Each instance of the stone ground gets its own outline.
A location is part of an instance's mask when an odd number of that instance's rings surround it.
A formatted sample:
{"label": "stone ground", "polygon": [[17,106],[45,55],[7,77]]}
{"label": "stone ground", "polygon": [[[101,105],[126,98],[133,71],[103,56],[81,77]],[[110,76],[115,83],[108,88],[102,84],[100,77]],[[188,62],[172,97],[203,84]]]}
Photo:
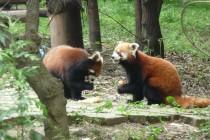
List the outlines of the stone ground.
{"label": "stone ground", "polygon": [[[88,99],[81,101],[68,101],[67,108],[68,114],[71,121],[70,130],[73,139],[95,140],[96,139],[118,140],[148,139],[155,137],[159,139],[210,139],[206,132],[200,130],[198,126],[203,123],[208,121],[210,116],[210,108],[198,109],[186,109],[188,110],[173,107],[156,105],[148,106],[145,101],[134,104],[127,104],[126,100],[132,97],[125,95],[120,96],[116,92],[117,83],[119,79],[125,78],[125,75],[121,68],[112,64],[108,56],[105,55],[105,62],[103,74],[95,81],[95,91],[85,91],[82,95]],[[175,64],[182,78],[183,90],[185,94],[203,97],[210,97],[210,68],[209,61],[205,61],[189,55],[180,55],[173,53],[167,55],[167,58]],[[8,87],[0,91],[0,111],[5,110],[18,104],[15,99],[16,97],[14,93],[15,91],[8,86]],[[39,111],[34,104],[29,107],[28,115],[41,115],[40,109]],[[39,124],[34,127],[38,131],[43,134],[43,129],[42,124]],[[37,98],[35,94],[29,89],[29,96],[36,100]],[[15,128],[15,130],[10,130],[12,133],[19,128]],[[13,117],[17,116],[14,112]]]}

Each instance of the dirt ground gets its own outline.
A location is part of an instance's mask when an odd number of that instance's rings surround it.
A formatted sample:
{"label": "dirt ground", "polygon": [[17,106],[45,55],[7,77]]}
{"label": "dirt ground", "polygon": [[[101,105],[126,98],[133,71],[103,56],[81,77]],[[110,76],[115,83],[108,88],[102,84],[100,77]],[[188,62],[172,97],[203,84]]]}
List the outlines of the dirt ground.
{"label": "dirt ground", "polygon": [[[144,124],[127,122],[111,126],[105,126],[91,123],[83,120],[78,121],[69,126],[70,131],[72,140],[145,140],[153,140],[157,139],[162,140],[189,140],[193,139],[198,140],[210,140],[210,135],[209,137],[210,131],[208,127],[205,132],[197,127],[186,124],[178,120],[173,122],[165,122],[154,124],[150,124],[146,122]],[[210,97],[210,61],[200,59],[187,54],[184,55],[182,54],[171,53],[166,55],[166,59],[171,61],[177,68],[182,80],[183,90],[183,94],[203,97]],[[111,100],[113,104],[126,104],[126,100],[131,97],[127,95],[120,95],[116,92],[118,80],[125,78],[125,73],[120,66],[113,64],[110,58],[111,52],[106,52],[103,54],[105,62],[102,75],[96,79],[95,84],[95,91],[86,91],[82,94],[87,98],[98,96],[104,101]],[[39,132],[44,134],[42,125],[34,127]]]}
{"label": "dirt ground", "polygon": [[[155,139],[166,140],[187,140],[192,139],[205,140],[210,138],[207,134],[203,132],[197,127],[192,126],[178,121],[174,122],[166,122],[150,125],[152,124],[147,124],[123,123],[118,125],[110,126],[103,126],[92,124],[86,122],[79,124],[73,124],[70,128],[72,139],[97,140],[101,139],[108,140],[136,140],[147,139],[151,140]],[[182,80],[183,89],[183,93],[186,95],[196,96],[203,97],[210,97],[210,61],[205,60],[186,54],[185,55],[181,54],[174,53],[166,54],[166,59],[170,61],[175,64]],[[105,54],[104,53],[105,62],[104,66],[104,70],[101,76],[96,79],[96,87],[95,91],[84,95],[84,96],[88,97],[99,96],[105,100],[111,100],[115,103],[124,102],[130,97],[126,95],[121,96],[116,93],[117,83],[119,79],[125,78],[125,74],[121,67],[113,64],[109,56],[110,52]],[[210,129],[206,131],[210,133]]]}
{"label": "dirt ground", "polygon": [[157,140],[155,139],[162,140],[189,140],[193,139],[198,140],[205,140],[210,139],[207,135],[208,134],[201,133],[196,127],[181,123],[177,122],[170,122],[166,123],[166,122],[159,124],[155,124],[151,125],[147,124],[129,123],[124,123],[112,126],[103,126],[92,124],[85,122],[84,123],[70,126],[70,130],[71,138],[73,140]]}

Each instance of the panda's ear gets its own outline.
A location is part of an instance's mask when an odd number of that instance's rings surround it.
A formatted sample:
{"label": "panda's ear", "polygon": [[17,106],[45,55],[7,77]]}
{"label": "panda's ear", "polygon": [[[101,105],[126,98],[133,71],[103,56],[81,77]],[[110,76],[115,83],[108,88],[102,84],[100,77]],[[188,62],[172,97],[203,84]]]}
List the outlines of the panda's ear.
{"label": "panda's ear", "polygon": [[136,53],[139,48],[139,44],[135,43],[131,43],[130,46],[132,50],[132,55],[135,56],[136,56]]}
{"label": "panda's ear", "polygon": [[103,63],[103,58],[100,53],[100,52],[97,51],[95,52],[89,57],[87,58],[93,60],[96,62],[100,62]]}
{"label": "panda's ear", "polygon": [[135,43],[131,43],[130,45],[133,51],[134,50],[135,51],[139,49],[139,44]]}

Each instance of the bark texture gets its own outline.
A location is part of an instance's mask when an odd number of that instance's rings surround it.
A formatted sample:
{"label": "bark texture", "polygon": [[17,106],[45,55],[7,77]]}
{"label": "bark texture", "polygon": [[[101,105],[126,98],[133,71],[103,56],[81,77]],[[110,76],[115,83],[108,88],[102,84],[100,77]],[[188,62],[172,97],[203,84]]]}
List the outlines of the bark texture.
{"label": "bark texture", "polygon": [[68,140],[69,138],[68,120],[67,116],[66,107],[66,100],[64,99],[63,86],[61,82],[57,79],[51,76],[49,73],[42,64],[41,62],[36,62],[38,63],[32,63],[33,65],[38,66],[39,66],[38,72],[34,75],[27,78],[28,81],[30,85],[34,90],[37,94],[41,102],[46,106],[48,113],[47,119],[44,124],[45,136],[45,140],[59,140],[64,139]]}
{"label": "bark texture", "polygon": [[52,47],[53,47],[64,44],[70,45],[74,47],[84,48],[83,42],[82,29],[81,17],[80,12],[80,8],[77,1],[74,2],[76,3],[70,3],[67,5],[65,6],[67,7],[66,10],[61,13],[51,15],[51,19],[52,18],[50,26],[51,26],[51,43]]}
{"label": "bark texture", "polygon": [[101,51],[102,49],[101,42],[100,25],[98,9],[98,5],[97,0],[88,0],[87,2],[88,6],[88,10],[89,26],[89,35],[90,45],[93,50],[96,50]]}
{"label": "bark texture", "polygon": [[[141,24],[142,20],[142,9],[141,5],[142,7],[141,3],[141,0],[135,0],[135,15],[136,29],[136,36],[135,40],[137,42],[135,43],[142,44],[142,34],[141,36],[142,28],[142,22]],[[141,45],[140,44],[140,49],[143,50],[143,46]]]}
{"label": "bark texture", "polygon": [[39,18],[39,0],[28,0],[27,3],[27,7],[26,22],[26,34],[25,32],[26,39],[29,39],[35,42],[38,42],[40,40],[38,36],[38,32]]}
{"label": "bark texture", "polygon": [[[43,66],[41,61],[34,61],[23,59],[17,60],[18,62],[18,67],[31,66],[38,66],[38,68],[37,72],[33,75],[27,77],[27,80],[38,96],[40,100],[46,107],[48,111],[47,119],[44,126],[45,128],[45,139],[48,140],[59,140],[64,139],[68,140],[69,139],[69,135],[68,122],[66,110],[66,100],[64,99],[63,92],[63,87],[61,82],[53,77],[48,72]],[[27,4],[27,8],[28,12],[27,11],[26,28],[26,37],[27,39],[32,40],[33,44],[29,47],[27,51],[31,53],[36,53],[38,49],[37,48],[40,42],[40,38],[38,36],[38,25],[39,15],[39,0],[28,0]]]}
{"label": "bark texture", "polygon": [[48,8],[48,12],[53,15],[54,15],[64,12],[68,9],[68,5],[75,5],[73,6],[80,8],[81,10],[81,0],[46,0],[46,4]]}
{"label": "bark texture", "polygon": [[163,1],[161,0],[141,0],[142,15],[141,28],[141,33],[143,44],[144,47],[148,47],[151,55],[156,56],[158,55],[164,58],[164,46],[163,42],[162,37],[160,26],[159,19],[160,14]]}

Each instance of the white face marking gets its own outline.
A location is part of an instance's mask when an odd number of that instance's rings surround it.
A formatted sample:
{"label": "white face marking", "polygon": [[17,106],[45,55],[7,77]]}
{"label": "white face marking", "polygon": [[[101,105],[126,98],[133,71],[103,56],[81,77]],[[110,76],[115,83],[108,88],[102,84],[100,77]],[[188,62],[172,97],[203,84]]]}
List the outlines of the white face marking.
{"label": "white face marking", "polygon": [[115,51],[114,51],[112,55],[112,58],[114,61],[127,60],[128,56],[127,54],[122,52],[121,54],[120,52],[120,54]]}
{"label": "white face marking", "polygon": [[97,60],[97,62],[101,62],[103,65],[103,57],[100,56]]}
{"label": "white face marking", "polygon": [[135,58],[136,56],[136,51],[138,51],[139,45],[140,44],[135,43],[131,43],[130,46],[131,46],[133,50],[132,49],[132,54]]}
{"label": "white face marking", "polygon": [[122,57],[121,56],[122,60],[127,60],[128,56],[126,53],[121,53]]}
{"label": "white face marking", "polygon": [[115,50],[112,55],[112,59],[115,60],[120,60],[121,58],[117,52],[116,54]]}
{"label": "white face marking", "polygon": [[100,52],[96,51],[93,55],[88,58],[94,60],[97,62],[101,62],[103,65],[103,58],[100,54]]}

